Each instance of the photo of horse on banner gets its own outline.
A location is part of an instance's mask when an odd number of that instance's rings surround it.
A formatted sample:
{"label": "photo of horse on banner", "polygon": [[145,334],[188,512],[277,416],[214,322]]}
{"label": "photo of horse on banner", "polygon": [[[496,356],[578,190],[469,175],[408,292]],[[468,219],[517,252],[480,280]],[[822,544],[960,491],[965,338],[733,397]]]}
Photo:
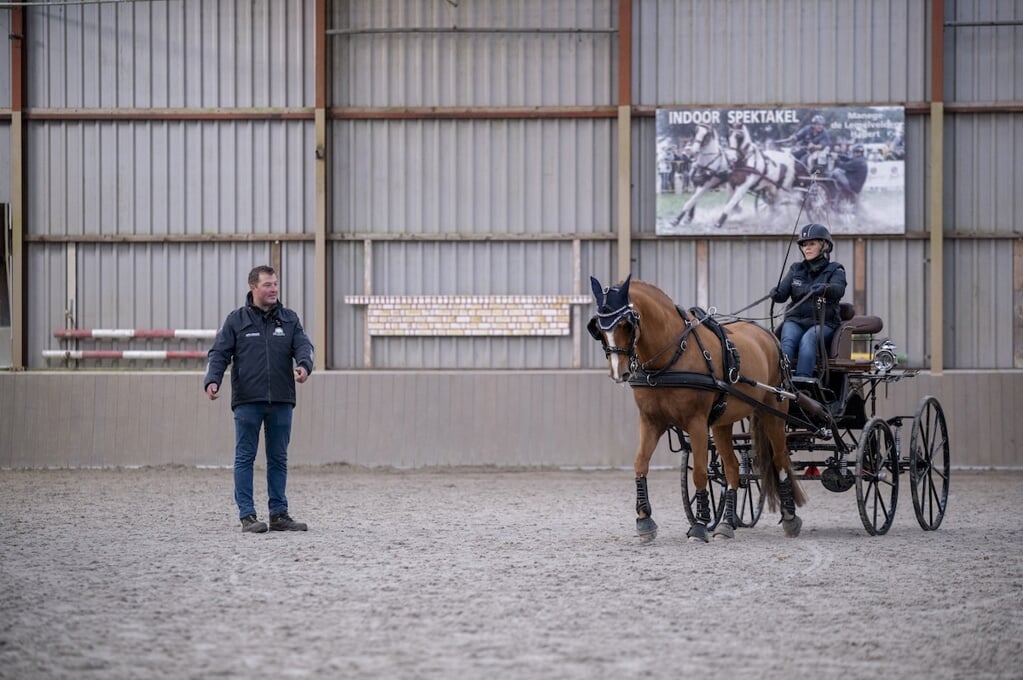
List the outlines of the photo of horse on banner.
{"label": "photo of horse on banner", "polygon": [[722,187],[731,187],[730,178],[734,161],[734,154],[720,144],[717,133],[712,126],[698,123],[692,141],[685,149],[685,154],[690,160],[689,176],[692,186],[696,188],[672,222],[676,227],[681,223],[689,224],[693,221],[697,201],[707,192]]}
{"label": "photo of horse on banner", "polygon": [[679,147],[690,161],[692,189],[656,194],[656,230],[659,235],[777,235],[789,233],[797,216],[832,225],[837,235],[905,233],[904,109],[900,107],[839,107],[824,109],[657,110],[657,145]]}

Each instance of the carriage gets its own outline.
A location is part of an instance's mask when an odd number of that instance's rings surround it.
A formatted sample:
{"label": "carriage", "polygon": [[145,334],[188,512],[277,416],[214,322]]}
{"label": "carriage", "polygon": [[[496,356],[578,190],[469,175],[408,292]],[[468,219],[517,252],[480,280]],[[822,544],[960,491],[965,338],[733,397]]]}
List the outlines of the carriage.
{"label": "carriage", "polygon": [[[784,466],[796,482],[819,481],[829,492],[844,493],[854,488],[860,517],[867,534],[883,535],[891,528],[899,498],[900,477],[908,473],[916,520],[925,532],[938,529],[947,507],[950,465],[950,448],[944,412],[937,398],[925,395],[912,415],[878,416],[877,403],[891,384],[914,376],[918,371],[899,369],[895,345],[888,339],[878,339],[884,323],[879,317],[858,315],[847,302],[840,306],[842,320],[819,364],[819,376],[802,381],[775,373],[761,381],[750,364],[760,351],[754,343],[740,342],[746,330],[765,348],[770,331],[743,319],[716,325],[711,316],[696,308],[664,310],[663,292],[639,281],[630,296],[628,277],[620,287],[603,288],[593,279],[598,312],[590,323],[590,333],[601,342],[612,365],[612,377],[633,387],[641,417],[641,441],[637,461],[637,529],[642,539],[656,536],[642,463],[665,430],[672,451],[681,454],[681,489],[691,537],[706,540],[706,531],[716,533],[727,517],[730,527],[754,527],[761,517],[766,499],[778,501],[776,472]],[[783,465],[757,449],[767,447],[766,438],[756,436],[757,421],[766,419],[784,424],[784,445],[772,440],[772,447],[785,449]],[[779,499],[787,536],[796,536],[801,526],[790,491]],[[681,394],[689,401],[683,408],[698,412],[685,428],[678,417],[660,417]],[[678,336],[681,327],[681,349],[669,362],[663,350],[649,350]],[[723,396],[739,397],[728,408],[700,413],[701,405],[719,402]],[[694,363],[684,367],[687,337],[699,341]],[[675,313],[682,321],[657,339],[655,326],[670,326]],[[699,416],[711,423],[723,412],[727,415],[718,426],[700,427]],[[903,446],[903,430],[909,428],[908,448]],[[729,369],[729,356],[735,353],[735,366]],[[743,365],[737,359],[744,351],[748,358]],[[729,466],[736,481],[729,485]],[[723,536],[733,535],[727,525]],[[699,401],[700,393],[712,395]]]}
{"label": "carriage", "polygon": [[[861,521],[869,535],[883,535],[891,528],[899,497],[900,477],[908,473],[915,515],[922,530],[935,531],[941,524],[947,504],[950,466],[950,449],[945,417],[939,401],[933,396],[922,397],[913,415],[877,416],[877,403],[890,384],[917,374],[915,369],[897,369],[896,347],[889,339],[876,340],[884,325],[879,317],[855,315],[852,305],[842,303],[843,320],[831,341],[821,379],[793,383],[800,394],[789,413],[786,434],[794,468],[802,480],[819,481],[828,491],[842,493],[854,488]],[[744,420],[732,437],[733,449],[740,459],[740,490],[736,509],[739,526],[754,527],[762,515],[764,499],[751,448],[748,425]],[[676,427],[669,430],[669,447],[681,456],[681,485],[685,512],[690,522],[695,522],[694,491],[691,479],[692,450],[688,435]],[[712,529],[722,514],[726,482],[721,459],[712,438],[708,474]],[[903,447],[905,427],[909,427],[909,447]],[[856,352],[857,344],[864,345],[868,352]]]}

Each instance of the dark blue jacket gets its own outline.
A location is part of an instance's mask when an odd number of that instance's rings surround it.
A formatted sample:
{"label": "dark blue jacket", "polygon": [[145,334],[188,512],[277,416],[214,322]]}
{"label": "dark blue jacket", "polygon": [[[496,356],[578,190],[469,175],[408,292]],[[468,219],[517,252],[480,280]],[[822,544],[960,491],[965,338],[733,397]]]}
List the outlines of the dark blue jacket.
{"label": "dark blue jacket", "polygon": [[[844,267],[838,263],[829,260],[822,255],[809,262],[803,260],[792,264],[788,272],[774,291],[772,298],[778,304],[790,299],[797,301],[808,295],[816,284],[824,285],[824,295],[825,325],[835,328],[840,324],[839,303],[844,295],[847,284]],[[811,296],[795,307],[787,310],[784,319],[796,321],[806,328],[816,324],[818,320],[816,296]]]}
{"label": "dark blue jacket", "polygon": [[836,160],[836,168],[843,170],[848,181],[850,190],[858,195],[861,191],[867,179],[868,171],[867,161],[861,156],[851,156],[841,155]]}
{"label": "dark blue jacket", "polygon": [[208,353],[208,363],[203,385],[205,390],[211,382],[220,386],[226,369],[233,362],[231,373],[232,391],[232,410],[239,404],[258,402],[296,403],[294,365],[303,366],[310,375],[313,369],[313,345],[304,331],[297,313],[285,307],[279,302],[265,312],[253,304],[251,291],[245,306],[232,311],[227,317]]}

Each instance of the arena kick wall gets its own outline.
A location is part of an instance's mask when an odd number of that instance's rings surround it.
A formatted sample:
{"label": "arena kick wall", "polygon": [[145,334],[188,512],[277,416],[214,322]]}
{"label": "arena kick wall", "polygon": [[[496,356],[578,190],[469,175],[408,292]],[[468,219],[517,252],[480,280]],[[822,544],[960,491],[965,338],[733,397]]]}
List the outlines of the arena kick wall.
{"label": "arena kick wall", "polygon": [[[293,465],[330,464],[407,468],[434,466],[631,467],[637,441],[636,410],[629,387],[612,385],[606,374],[593,371],[433,371],[317,372],[300,387],[289,462]],[[0,374],[0,468],[149,466],[162,465],[231,466],[234,440],[229,389],[214,403],[201,392],[201,373],[123,372],[92,371],[73,373],[26,372]],[[1023,441],[1023,419],[1018,417],[1018,405],[1023,402],[1023,382],[1018,374],[949,371],[939,378],[925,374],[894,384],[887,398],[879,399],[878,412],[885,417],[912,416],[924,394],[939,396],[948,421],[953,467],[1022,467],[1019,451]],[[677,466],[680,460],[663,440],[653,458],[654,466]],[[909,422],[902,432],[902,446],[908,446]]]}
{"label": "arena kick wall", "polygon": [[1013,0],[868,0],[864,2],[656,0],[594,0],[583,2],[340,0],[182,1],[0,8],[0,125],[0,202],[12,206],[14,329],[0,328],[14,371],[0,375],[0,465],[221,464],[230,436],[225,399],[209,405],[196,387],[203,360],[51,359],[43,350],[203,351],[208,345],[190,340],[60,340],[58,329],[215,329],[243,296],[250,266],[268,261],[280,270],[283,300],[298,311],[317,344],[319,369],[303,394],[295,446],[309,461],[395,465],[447,464],[630,465],[635,445],[635,409],[627,392],[602,378],[603,355],[584,331],[590,308],[574,305],[566,335],[372,335],[366,305],[347,302],[373,296],[586,296],[591,273],[606,283],[631,274],[656,284],[682,304],[737,310],[763,295],[776,279],[790,243],[781,237],[659,237],[655,230],[656,108],[876,105],[906,109],[906,235],[837,239],[860,311],[881,316],[909,366],[935,372],[893,389],[894,411],[911,413],[916,394],[933,393],[946,405],[957,465],[1023,465],[1014,406],[1023,386],[1023,203],[1017,150],[1023,135],[1023,83],[1017,74],[1023,11]]}

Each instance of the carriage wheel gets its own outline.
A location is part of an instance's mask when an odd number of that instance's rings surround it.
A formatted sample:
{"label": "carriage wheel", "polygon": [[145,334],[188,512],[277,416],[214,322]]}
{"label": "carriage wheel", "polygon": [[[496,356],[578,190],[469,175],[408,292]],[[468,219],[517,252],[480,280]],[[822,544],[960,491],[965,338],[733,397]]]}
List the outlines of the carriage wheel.
{"label": "carriage wheel", "polygon": [[[724,510],[724,493],[727,487],[724,471],[716,449],[711,448],[708,453],[708,478],[707,489],[709,497],[711,520],[707,528],[712,529],[716,526]],[[687,445],[682,448],[681,471],[681,487],[684,511],[691,525],[696,524],[696,518],[695,497],[696,489],[692,481],[692,464],[691,451]]]}
{"label": "carriage wheel", "polygon": [[925,396],[918,407],[911,431],[909,463],[910,479],[915,513],[921,528],[926,531],[933,531],[939,527],[945,514],[948,494],[950,466],[950,449],[946,423],[940,403],[934,396]]}
{"label": "carriage wheel", "polygon": [[888,531],[894,518],[898,495],[899,458],[892,431],[887,422],[875,416],[866,423],[858,444],[855,477],[856,492],[861,519],[867,532],[872,535],[883,535]]}
{"label": "carriage wheel", "polygon": [[[733,448],[739,454],[740,462],[740,480],[736,503],[737,524],[741,527],[754,527],[759,520],[764,506],[764,496],[759,471],[754,453],[747,438],[733,437]],[[748,419],[744,419],[741,424],[743,433],[748,432]]]}

